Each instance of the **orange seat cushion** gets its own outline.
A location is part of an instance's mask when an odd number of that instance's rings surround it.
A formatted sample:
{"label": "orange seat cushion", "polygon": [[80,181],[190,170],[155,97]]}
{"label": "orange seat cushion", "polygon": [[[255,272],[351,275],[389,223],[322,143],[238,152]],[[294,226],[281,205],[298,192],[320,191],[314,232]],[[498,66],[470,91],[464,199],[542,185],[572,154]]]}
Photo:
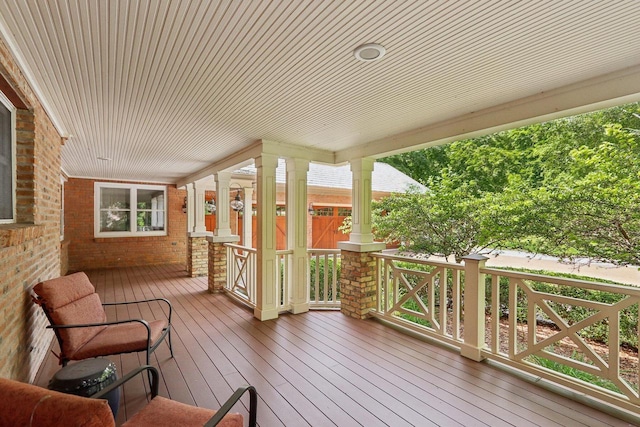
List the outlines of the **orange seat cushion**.
{"label": "orange seat cushion", "polygon": [[0,378],[0,426],[76,427],[113,427],[115,424],[112,413],[107,401],[102,399],[91,399],[63,393],[7,379]]}
{"label": "orange seat cushion", "polygon": [[[157,396],[151,402],[135,415],[126,422],[122,427],[142,427],[146,426],[153,427],[187,427],[196,426],[201,427],[217,412],[213,410],[192,406],[161,397]],[[226,415],[218,425],[221,427],[243,427],[244,423],[242,414],[233,413]]]}
{"label": "orange seat cushion", "polygon": [[[116,354],[141,351],[147,349],[147,330],[144,325],[138,322],[131,322],[108,326],[72,354],[66,353],[66,356],[73,360],[79,360],[112,354]],[[151,331],[151,346],[158,340],[167,324],[166,320],[161,320],[148,321]]]}

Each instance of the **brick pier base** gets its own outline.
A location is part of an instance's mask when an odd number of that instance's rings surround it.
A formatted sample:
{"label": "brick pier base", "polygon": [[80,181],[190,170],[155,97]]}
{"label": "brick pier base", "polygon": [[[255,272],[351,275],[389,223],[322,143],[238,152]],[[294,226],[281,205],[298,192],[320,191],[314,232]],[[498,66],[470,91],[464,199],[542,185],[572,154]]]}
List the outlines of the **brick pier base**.
{"label": "brick pier base", "polygon": [[340,282],[341,290],[341,312],[351,317],[362,319],[369,317],[369,310],[376,307],[376,261],[370,252],[357,252],[347,251],[343,249],[341,252],[341,278]]}
{"label": "brick pier base", "polygon": [[210,292],[215,293],[223,292],[227,281],[227,250],[223,242],[214,242],[208,241],[208,288]]}
{"label": "brick pier base", "polygon": [[208,272],[208,257],[206,236],[198,237],[193,237],[189,236],[187,244],[187,270],[189,277],[193,277],[206,276]]}

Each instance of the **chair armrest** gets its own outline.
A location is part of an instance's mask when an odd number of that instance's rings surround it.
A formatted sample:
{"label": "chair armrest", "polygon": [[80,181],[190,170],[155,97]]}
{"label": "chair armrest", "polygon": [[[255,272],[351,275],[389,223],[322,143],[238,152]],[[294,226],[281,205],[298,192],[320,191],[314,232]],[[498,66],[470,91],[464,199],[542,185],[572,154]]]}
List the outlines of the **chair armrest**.
{"label": "chair armrest", "polygon": [[98,399],[102,398],[115,389],[119,387],[125,383],[130,380],[143,371],[148,370],[152,376],[151,387],[151,393],[152,399],[158,395],[159,376],[158,371],[155,367],[148,365],[143,365],[131,371],[127,374],[105,388],[94,394],[88,397]]}
{"label": "chair armrest", "polygon": [[105,302],[101,304],[104,306],[114,306],[118,305],[137,304],[157,301],[166,303],[168,307],[169,312],[168,317],[168,323],[171,324],[172,312],[172,305],[170,301],[165,298],[151,298],[153,299],[138,300],[134,301],[116,302]]}
{"label": "chair armrest", "polygon": [[250,385],[246,385],[238,388],[233,394],[222,406],[216,413],[205,425],[205,427],[211,427],[216,426],[242,396],[245,392],[249,391],[250,398],[249,419],[249,427],[256,427],[257,423],[257,393],[255,387]]}
{"label": "chair armrest", "polygon": [[141,323],[148,329],[150,334],[150,327],[147,321],[142,319],[124,319],[126,320],[104,322],[84,324],[60,325],[49,325],[45,328],[56,329],[83,328],[87,327],[106,326],[127,323],[136,322]]}
{"label": "chair armrest", "polygon": [[85,324],[61,325],[49,325],[45,328],[56,329],[60,329],[81,328],[101,326],[106,326],[127,323],[131,323],[135,322],[143,324],[147,331],[147,338],[148,346],[152,345],[151,344],[151,329],[148,322],[142,319],[125,319],[125,320],[105,322]]}

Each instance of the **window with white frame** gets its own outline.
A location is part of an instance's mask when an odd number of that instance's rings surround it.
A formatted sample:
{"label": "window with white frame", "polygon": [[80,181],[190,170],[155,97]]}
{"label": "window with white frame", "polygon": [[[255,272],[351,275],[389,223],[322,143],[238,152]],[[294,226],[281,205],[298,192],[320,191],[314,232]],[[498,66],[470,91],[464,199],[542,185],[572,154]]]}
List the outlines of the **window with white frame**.
{"label": "window with white frame", "polygon": [[94,233],[95,237],[124,237],[147,236],[159,236],[166,235],[166,186],[124,184],[96,182],[94,188],[95,200],[94,217],[95,229]]}
{"label": "window with white frame", "polygon": [[66,180],[66,178],[62,175],[61,174],[60,181],[60,216],[60,240],[63,241],[64,239],[64,205],[65,207],[64,198],[64,187]]}
{"label": "window with white frame", "polygon": [[16,109],[4,94],[0,91],[0,223],[11,223],[15,222],[15,191],[16,179],[15,156],[15,129],[16,125],[15,118]]}

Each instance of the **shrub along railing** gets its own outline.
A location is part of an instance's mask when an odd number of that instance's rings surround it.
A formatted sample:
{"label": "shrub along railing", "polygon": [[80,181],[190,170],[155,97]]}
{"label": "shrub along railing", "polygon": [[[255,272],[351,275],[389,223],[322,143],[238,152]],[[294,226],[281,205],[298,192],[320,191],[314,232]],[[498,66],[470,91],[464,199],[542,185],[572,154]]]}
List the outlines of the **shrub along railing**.
{"label": "shrub along railing", "polygon": [[460,348],[462,354],[475,360],[490,359],[637,413],[640,408],[639,386],[638,345],[640,289],[631,287],[498,269],[486,268],[480,256],[466,258],[464,265],[380,254],[376,254],[378,269],[378,300],[373,315]]}
{"label": "shrub along railing", "polygon": [[331,308],[340,308],[340,250],[334,249],[308,249],[308,280],[310,300],[310,308],[314,309]]}

